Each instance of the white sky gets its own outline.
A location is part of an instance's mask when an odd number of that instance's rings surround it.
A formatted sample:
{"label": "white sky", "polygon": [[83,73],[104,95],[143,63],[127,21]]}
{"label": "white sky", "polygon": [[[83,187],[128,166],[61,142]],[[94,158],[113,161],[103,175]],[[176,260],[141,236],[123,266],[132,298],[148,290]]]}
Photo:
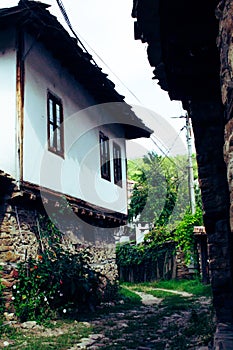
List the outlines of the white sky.
{"label": "white sky", "polygon": [[[185,123],[185,119],[172,119],[184,114],[180,102],[176,101],[170,101],[168,94],[161,89],[155,80],[152,80],[153,74],[153,69],[149,64],[147,59],[146,44],[143,44],[139,41],[134,40],[134,20],[131,15],[133,0],[62,0],[71,23],[75,31],[87,49],[93,56],[98,65],[103,68],[103,72],[109,74],[109,78],[115,83],[117,91],[121,94],[125,96],[125,101],[134,105],[139,105],[149,109],[162,117],[167,123],[167,133],[171,134],[170,129],[171,125],[176,131],[176,136]],[[56,0],[45,0],[44,2],[51,5],[49,11],[56,16],[67,30],[67,27],[59,10]],[[18,5],[18,1],[12,0],[0,0],[0,8]],[[136,95],[139,102],[130,93],[118,80],[116,76],[123,82],[126,87]],[[106,67],[103,62],[94,54],[92,50],[96,52],[107,65]],[[152,124],[149,125],[152,129],[156,129],[156,124],[152,119]],[[185,144],[185,131],[182,131],[181,136]],[[174,143],[175,139],[170,141],[169,145],[164,145],[169,148]],[[113,75],[107,66],[113,71],[115,75]],[[146,120],[143,121],[148,125]]]}

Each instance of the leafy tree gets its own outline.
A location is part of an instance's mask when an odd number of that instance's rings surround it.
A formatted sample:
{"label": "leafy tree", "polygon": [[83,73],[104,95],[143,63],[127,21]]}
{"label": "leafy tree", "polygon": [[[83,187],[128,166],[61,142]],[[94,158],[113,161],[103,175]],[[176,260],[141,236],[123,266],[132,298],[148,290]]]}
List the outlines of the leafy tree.
{"label": "leafy tree", "polygon": [[151,223],[156,226],[167,226],[173,213],[173,222],[179,217],[182,212],[183,215],[188,203],[187,167],[187,162],[186,158],[181,156],[171,159],[165,157],[159,156],[153,152],[147,154],[144,158],[139,160],[129,161],[128,172],[128,177],[136,182],[135,183],[129,207],[129,219],[132,220],[140,215],[140,221],[146,221]]}
{"label": "leafy tree", "polygon": [[[140,216],[140,221],[146,221],[153,224],[152,230],[145,236],[144,245],[152,247],[170,240],[175,241],[185,254],[186,263],[193,254],[194,241],[193,232],[194,226],[203,224],[202,219],[201,199],[199,187],[196,185],[196,214],[191,214],[189,206],[189,195],[187,165],[187,158],[184,156],[178,156],[172,159],[159,156],[154,153],[149,153],[142,159],[129,162],[129,177],[135,181],[135,185],[133,191],[129,208],[129,216],[131,220]],[[194,176],[197,180],[197,168],[195,158],[193,158],[194,164]]]}

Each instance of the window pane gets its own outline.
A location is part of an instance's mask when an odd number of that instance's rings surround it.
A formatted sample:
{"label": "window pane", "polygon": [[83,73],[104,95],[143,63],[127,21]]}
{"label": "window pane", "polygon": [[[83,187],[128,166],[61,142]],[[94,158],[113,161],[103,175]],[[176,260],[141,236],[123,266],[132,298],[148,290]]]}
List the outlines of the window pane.
{"label": "window pane", "polygon": [[53,123],[54,122],[53,117],[53,102],[50,98],[49,101],[49,121]]}
{"label": "window pane", "polygon": [[114,183],[120,186],[122,186],[122,166],[121,161],[122,163],[121,156],[121,151],[120,146],[114,143],[113,145],[113,149],[114,165]]}
{"label": "window pane", "polygon": [[109,140],[107,136],[106,136],[102,133],[100,133],[100,139],[99,137],[100,147],[100,153],[101,171],[101,177],[109,181],[110,181],[111,176],[110,175],[110,161],[109,144]]}
{"label": "window pane", "polygon": [[104,141],[101,137],[100,141],[100,145],[101,159],[103,157],[104,153]]}
{"label": "window pane", "polygon": [[61,112],[60,105],[56,104],[56,125],[60,127],[61,123]]}
{"label": "window pane", "polygon": [[64,151],[63,134],[63,123],[62,104],[60,100],[60,99],[55,96],[53,96],[49,91],[48,96],[48,127],[49,139],[48,146],[51,151],[60,154],[58,155],[63,155]]}
{"label": "window pane", "polygon": [[50,129],[49,130],[50,134],[49,145],[50,147],[54,147],[54,133],[53,126],[54,125],[50,124]]}
{"label": "window pane", "polygon": [[57,143],[57,150],[60,152],[62,150],[61,139],[61,132],[60,128],[58,128],[56,129]]}

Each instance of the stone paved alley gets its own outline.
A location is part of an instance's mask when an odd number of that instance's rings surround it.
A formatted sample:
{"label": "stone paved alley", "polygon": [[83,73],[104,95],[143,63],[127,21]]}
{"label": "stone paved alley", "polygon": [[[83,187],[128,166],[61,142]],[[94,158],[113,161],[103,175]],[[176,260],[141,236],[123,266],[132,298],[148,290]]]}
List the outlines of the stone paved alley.
{"label": "stone paved alley", "polygon": [[[28,336],[42,339],[41,349],[45,350],[50,349],[75,350],[82,349],[99,350],[97,349],[110,350],[148,350],[152,349],[161,350],[208,350],[208,344],[214,332],[214,326],[211,330],[210,320],[213,320],[212,303],[210,298],[202,297],[197,298],[188,293],[172,291],[168,291],[178,297],[171,304],[166,304],[162,299],[143,292],[133,291],[141,297],[141,303],[133,305],[128,305],[122,300],[115,304],[111,302],[106,304],[96,312],[87,315],[81,320],[76,320],[69,323],[61,323],[54,321],[54,327],[48,328],[42,325],[38,325],[35,321],[30,321],[19,324],[12,322],[12,326],[20,329],[25,338],[20,344],[11,339],[0,339],[0,348],[35,350],[36,348],[30,345],[27,339]],[[70,338],[74,332],[79,332],[77,327],[80,325],[88,330],[89,336],[81,339],[70,346],[57,346],[57,340],[59,336],[68,335]],[[156,289],[165,292],[166,290]]]}
{"label": "stone paved alley", "polygon": [[[148,350],[153,349],[160,350],[164,349],[179,350],[185,349],[200,350],[208,350],[208,346],[205,344],[207,340],[207,335],[197,336],[189,336],[189,329],[191,335],[193,323],[191,319],[200,318],[201,325],[204,316],[210,313],[211,307],[211,300],[203,297],[194,303],[198,311],[194,311],[194,309],[186,310],[175,311],[172,315],[166,316],[166,310],[160,305],[162,300],[151,295],[141,292],[137,292],[142,299],[142,306],[129,311],[115,313],[111,312],[107,315],[101,316],[91,322],[90,323],[98,333],[92,335],[88,338],[82,339],[81,343],[76,346],[68,350],[83,349],[87,349],[98,350],[96,349],[129,350],[133,349],[142,350]],[[180,294],[185,297],[190,297],[191,294],[179,292],[173,292],[179,295]]]}

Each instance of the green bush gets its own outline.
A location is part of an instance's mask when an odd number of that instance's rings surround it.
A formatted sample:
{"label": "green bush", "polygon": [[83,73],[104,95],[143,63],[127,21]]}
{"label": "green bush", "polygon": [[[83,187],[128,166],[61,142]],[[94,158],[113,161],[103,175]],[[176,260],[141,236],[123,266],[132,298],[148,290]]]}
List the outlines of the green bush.
{"label": "green bush", "polygon": [[148,244],[144,243],[138,245],[131,243],[118,244],[116,248],[116,261],[118,268],[121,281],[139,282],[155,280],[159,278],[170,279],[172,275],[172,270],[171,265],[167,270],[165,267],[167,259],[173,260],[173,256],[175,251],[175,247],[173,242],[165,242],[161,244]]}
{"label": "green bush", "polygon": [[54,225],[49,223],[46,230],[42,232],[44,250],[36,259],[30,258],[26,261],[18,264],[18,281],[13,287],[13,295],[12,300],[15,308],[15,312],[21,321],[32,320],[42,321],[53,316],[65,316],[71,312],[78,312],[87,309],[93,310],[97,303],[101,301],[102,294],[101,287],[101,278],[100,274],[91,269],[89,265],[89,260],[90,256],[85,251],[77,253],[71,252],[60,244],[61,239],[61,235]]}
{"label": "green bush", "polygon": [[145,244],[145,242],[137,245],[133,242],[129,242],[122,244],[117,244],[116,249],[116,261],[118,266],[128,266],[146,264],[151,262],[155,262],[161,258],[165,253],[169,251],[172,253],[174,250],[174,243],[170,242],[159,243],[153,242],[150,244]]}
{"label": "green bush", "polygon": [[194,226],[198,226],[203,225],[203,215],[202,211],[198,206],[195,213],[193,214],[189,211],[185,214],[183,219],[178,224],[174,233],[174,239],[177,243],[177,246],[181,248],[185,255],[185,262],[188,264],[193,257],[194,251],[194,233],[193,235]]}
{"label": "green bush", "polygon": [[99,289],[100,281],[100,276],[88,267],[87,263],[83,259],[81,254],[73,254],[66,252],[58,256],[53,260],[45,254],[39,256],[37,260],[31,258],[26,262],[20,263],[18,267],[18,281],[13,287],[13,301],[16,312],[21,321],[32,320],[36,320],[41,321],[45,318],[51,317],[55,312],[60,315],[64,315],[71,310],[80,310],[86,307],[93,308],[100,299],[101,294]]}

